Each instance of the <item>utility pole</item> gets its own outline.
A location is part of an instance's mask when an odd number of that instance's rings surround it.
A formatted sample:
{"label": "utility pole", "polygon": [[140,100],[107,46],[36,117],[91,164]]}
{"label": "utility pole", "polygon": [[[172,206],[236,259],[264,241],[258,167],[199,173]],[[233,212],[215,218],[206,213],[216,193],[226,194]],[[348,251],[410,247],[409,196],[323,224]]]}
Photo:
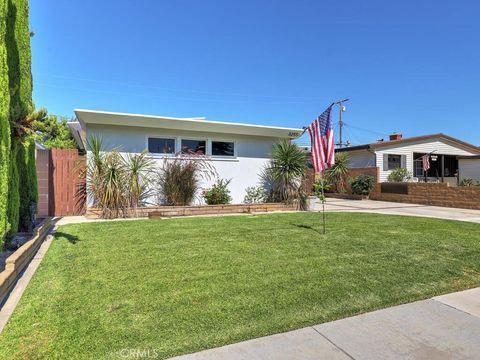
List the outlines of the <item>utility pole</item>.
{"label": "utility pole", "polygon": [[345,110],[345,108],[343,105],[343,103],[348,101],[349,99],[347,98],[334,103],[335,105],[339,105],[339,143],[337,144],[341,149],[343,146],[343,125],[342,114]]}

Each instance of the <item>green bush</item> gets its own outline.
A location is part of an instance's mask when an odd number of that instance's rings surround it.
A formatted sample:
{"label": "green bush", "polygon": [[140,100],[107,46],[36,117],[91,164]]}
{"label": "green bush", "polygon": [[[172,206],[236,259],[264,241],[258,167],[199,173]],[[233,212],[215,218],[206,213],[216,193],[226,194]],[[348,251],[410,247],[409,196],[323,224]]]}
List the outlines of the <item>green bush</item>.
{"label": "green bush", "polygon": [[205,200],[208,205],[227,204],[231,202],[232,199],[230,195],[230,191],[228,190],[228,186],[232,180],[219,179],[211,188],[204,191],[203,196]]}
{"label": "green bush", "polygon": [[38,196],[37,181],[35,161],[35,143],[32,139],[28,139],[21,143],[20,141],[17,152],[17,165],[19,180],[20,208],[19,209],[19,223],[18,227],[19,231],[31,231],[31,221],[36,210],[36,205],[38,201]]}
{"label": "green bush", "polygon": [[352,192],[353,194],[362,195],[369,195],[373,189],[375,185],[375,180],[373,176],[367,175],[359,175],[352,180],[351,185]]}
{"label": "green bush", "polygon": [[[7,49],[5,41],[3,41],[6,37],[6,21],[0,21],[0,109],[0,250],[7,230],[8,186],[10,155],[10,137],[9,114],[9,84],[7,58]],[[0,19],[5,19],[7,14],[7,0],[0,0]]]}
{"label": "green bush", "polygon": [[17,165],[18,141],[13,141],[12,144],[11,156],[11,160],[9,166],[9,190],[7,200],[8,198],[8,209],[7,213],[8,231],[7,235],[10,239],[16,234],[18,230],[19,216],[20,198],[19,189],[19,177]]}
{"label": "green bush", "polygon": [[268,193],[263,186],[253,186],[245,188],[246,194],[244,198],[244,203],[249,204],[260,203],[264,203],[268,201]]}
{"label": "green bush", "polygon": [[391,172],[387,178],[388,182],[405,182],[412,178],[412,176],[410,172],[405,168],[397,168]]}
{"label": "green bush", "polygon": [[459,186],[468,187],[476,186],[480,186],[480,181],[476,181],[470,178],[464,178],[459,184]]}

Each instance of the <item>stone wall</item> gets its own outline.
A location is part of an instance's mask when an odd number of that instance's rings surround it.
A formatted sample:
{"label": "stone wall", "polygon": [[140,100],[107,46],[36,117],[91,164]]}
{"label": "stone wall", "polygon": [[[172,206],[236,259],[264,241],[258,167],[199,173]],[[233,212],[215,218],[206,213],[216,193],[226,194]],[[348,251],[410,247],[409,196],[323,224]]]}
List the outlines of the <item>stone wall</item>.
{"label": "stone wall", "polygon": [[381,184],[377,184],[374,191],[370,195],[370,199],[375,200],[419,204],[448,207],[471,209],[476,209],[480,210],[480,187],[461,187],[453,186],[447,183],[407,183],[407,194],[386,193],[381,191]]}

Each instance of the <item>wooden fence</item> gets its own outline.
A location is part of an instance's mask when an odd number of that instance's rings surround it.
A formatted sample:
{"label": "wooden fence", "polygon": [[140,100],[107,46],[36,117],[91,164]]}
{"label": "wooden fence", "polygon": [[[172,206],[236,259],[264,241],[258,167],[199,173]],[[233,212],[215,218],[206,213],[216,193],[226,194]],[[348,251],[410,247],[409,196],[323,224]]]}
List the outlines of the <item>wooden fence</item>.
{"label": "wooden fence", "polygon": [[39,192],[38,217],[53,216],[58,216],[81,215],[85,213],[84,199],[79,194],[79,188],[83,187],[85,183],[85,179],[81,176],[85,165],[85,157],[79,155],[78,150],[74,149],[54,149],[50,150],[37,150],[37,156],[36,161],[37,165],[38,187]]}

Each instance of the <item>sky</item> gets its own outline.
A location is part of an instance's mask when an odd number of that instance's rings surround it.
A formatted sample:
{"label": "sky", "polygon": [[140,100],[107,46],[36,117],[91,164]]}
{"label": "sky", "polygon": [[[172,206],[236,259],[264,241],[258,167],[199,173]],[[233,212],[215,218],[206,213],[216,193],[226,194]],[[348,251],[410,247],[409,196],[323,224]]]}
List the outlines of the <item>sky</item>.
{"label": "sky", "polygon": [[[480,33],[480,2],[463,0],[344,1],[262,0],[30,0],[30,26],[35,35],[31,40],[35,104],[61,116],[73,117],[75,108],[181,117],[203,116],[210,120],[227,121],[290,127],[306,126],[334,101],[349,97],[344,114],[344,139],[355,145],[380,139],[395,131],[407,136],[423,135],[442,132],[480,146],[480,49],[478,37]],[[338,108],[332,119],[338,128]]]}

